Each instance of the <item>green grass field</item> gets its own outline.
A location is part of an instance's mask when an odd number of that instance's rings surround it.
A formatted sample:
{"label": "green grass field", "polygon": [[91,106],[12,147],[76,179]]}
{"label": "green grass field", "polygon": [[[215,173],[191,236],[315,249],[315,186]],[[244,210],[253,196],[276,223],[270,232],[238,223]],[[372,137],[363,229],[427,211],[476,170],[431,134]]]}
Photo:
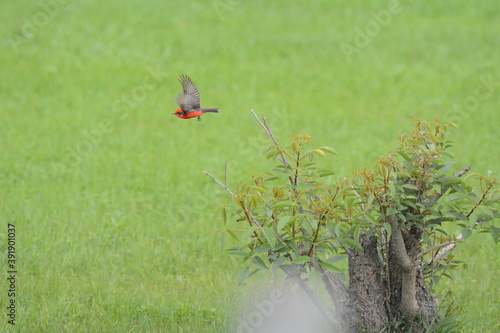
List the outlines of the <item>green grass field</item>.
{"label": "green grass field", "polygon": [[[305,131],[313,136],[314,145],[335,147],[341,156],[323,161],[337,171],[337,177],[349,177],[352,171],[372,164],[395,145],[399,131],[413,128],[412,116],[431,120],[436,117],[459,124],[454,134],[457,169],[472,163],[475,172],[500,171],[499,102],[500,2],[491,0],[446,2],[378,1],[363,3],[344,1],[138,1],[2,1],[0,15],[0,239],[1,245],[0,332],[225,332],[234,320],[241,300],[253,291],[247,286],[238,286],[235,279],[242,265],[219,248],[216,231],[223,226],[215,208],[231,198],[201,171],[206,170],[221,178],[226,162],[229,187],[264,170],[270,163],[258,154],[269,144],[250,111],[267,116],[278,140],[287,143],[294,133]],[[470,265],[468,271],[460,273],[461,280],[443,282],[438,291],[464,310],[459,319],[467,324],[463,332],[500,332],[499,247],[494,245],[489,235],[476,235],[458,251]],[[206,114],[201,122],[178,119],[170,114],[178,108],[173,99],[181,91],[177,78],[182,73],[190,75],[201,91],[203,107],[220,107],[220,115]],[[7,323],[7,224],[16,225],[16,326]]]}

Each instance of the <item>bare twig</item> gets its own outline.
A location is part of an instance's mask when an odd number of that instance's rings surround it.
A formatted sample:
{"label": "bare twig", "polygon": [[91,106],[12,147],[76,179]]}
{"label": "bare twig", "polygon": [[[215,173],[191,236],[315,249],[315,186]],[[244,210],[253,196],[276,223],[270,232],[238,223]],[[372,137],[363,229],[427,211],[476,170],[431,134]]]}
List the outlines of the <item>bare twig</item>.
{"label": "bare twig", "polygon": [[459,241],[463,239],[463,235],[461,234],[459,235],[458,235],[456,239],[459,240],[450,244],[443,248],[431,259],[431,263],[433,263],[440,260],[449,252],[455,248]]}
{"label": "bare twig", "polygon": [[265,117],[263,115],[262,118],[262,122],[253,110],[251,110],[252,113],[259,123],[264,129],[267,135],[275,145],[279,152],[281,157],[281,161],[284,165],[286,169],[290,169],[290,165],[283,153],[283,151],[281,147],[277,141],[274,137]]}
{"label": "bare twig", "polygon": [[[262,228],[262,226],[258,221],[251,213],[252,212],[248,211],[244,205],[240,205],[242,207],[246,217],[249,224],[252,225],[252,223],[256,225],[260,228]],[[232,196],[233,196],[233,192],[224,184],[217,179],[217,178],[206,171],[203,171],[206,175],[212,178],[217,184],[223,188]],[[258,240],[258,235],[256,231],[254,231],[254,235]]]}
{"label": "bare twig", "polygon": [[245,214],[248,221],[256,225],[260,228],[262,228],[262,226],[261,224],[253,215],[244,205],[240,205],[242,208]]}
{"label": "bare twig", "polygon": [[224,184],[221,182],[215,177],[208,172],[207,171],[203,171],[206,175],[210,177],[219,185],[223,188],[232,196],[233,196],[233,192]]}
{"label": "bare twig", "polygon": [[[260,228],[262,228],[261,224],[246,207],[242,206],[243,209],[248,221],[256,225]],[[217,179],[217,178],[206,171],[203,171],[206,175],[212,178],[217,184],[223,188],[232,196],[233,196],[233,192],[224,184]],[[274,235],[277,237],[280,242],[282,242],[281,238],[272,230]],[[256,232],[255,235],[257,236]]]}
{"label": "bare twig", "polygon": [[[467,215],[466,215],[468,219],[474,211],[480,206],[486,197],[486,196],[493,186],[493,184],[489,184],[487,188],[485,189],[481,198],[480,199],[470,211]],[[477,225],[477,222],[476,223]]]}
{"label": "bare twig", "polygon": [[458,173],[453,176],[457,177],[461,177],[465,174],[471,170],[472,166],[470,165]]}
{"label": "bare twig", "polygon": [[447,242],[440,244],[438,244],[427,249],[421,252],[417,255],[417,258],[423,256],[423,255],[436,249],[441,247],[450,245],[458,243],[460,241],[449,241],[451,242]]}

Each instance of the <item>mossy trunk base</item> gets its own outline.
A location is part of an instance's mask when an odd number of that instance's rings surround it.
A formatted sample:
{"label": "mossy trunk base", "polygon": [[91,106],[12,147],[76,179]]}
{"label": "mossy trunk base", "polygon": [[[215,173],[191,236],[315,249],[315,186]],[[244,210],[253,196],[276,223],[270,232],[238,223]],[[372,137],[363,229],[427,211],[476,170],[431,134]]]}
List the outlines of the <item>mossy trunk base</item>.
{"label": "mossy trunk base", "polygon": [[401,312],[401,303],[402,272],[396,260],[392,260],[389,253],[389,280],[384,276],[384,272],[378,251],[377,237],[361,237],[360,242],[365,252],[354,250],[349,251],[349,286],[344,285],[339,279],[329,272],[323,272],[324,276],[323,281],[333,300],[336,310],[335,317],[339,325],[334,332],[346,332],[350,333],[365,332],[408,332],[423,332],[428,325],[435,319],[437,311],[437,304],[436,299],[431,293],[425,282],[418,266],[415,282],[416,299],[419,307],[418,315],[410,317]]}

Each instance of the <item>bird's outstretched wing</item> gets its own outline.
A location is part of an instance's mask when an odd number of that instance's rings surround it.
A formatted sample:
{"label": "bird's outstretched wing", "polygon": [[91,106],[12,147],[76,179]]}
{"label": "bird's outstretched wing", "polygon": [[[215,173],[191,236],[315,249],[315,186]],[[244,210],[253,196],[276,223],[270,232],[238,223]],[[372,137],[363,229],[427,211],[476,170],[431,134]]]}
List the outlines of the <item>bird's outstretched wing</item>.
{"label": "bird's outstretched wing", "polygon": [[183,93],[178,95],[175,100],[182,110],[186,114],[196,109],[200,108],[201,100],[200,94],[197,88],[190,78],[185,75],[181,75],[179,79],[182,85],[183,89]]}

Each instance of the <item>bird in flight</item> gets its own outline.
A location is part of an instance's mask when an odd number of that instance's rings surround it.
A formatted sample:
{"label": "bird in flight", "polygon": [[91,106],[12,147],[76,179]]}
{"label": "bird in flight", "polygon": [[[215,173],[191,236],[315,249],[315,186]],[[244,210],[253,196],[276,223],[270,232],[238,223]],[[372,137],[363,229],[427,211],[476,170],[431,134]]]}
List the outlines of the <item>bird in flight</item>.
{"label": "bird in flight", "polygon": [[179,79],[182,85],[183,93],[176,96],[175,101],[181,108],[172,114],[180,118],[184,119],[188,119],[197,117],[199,122],[201,119],[201,115],[208,112],[213,113],[218,113],[219,108],[201,108],[201,99],[200,94],[196,86],[189,77],[185,75],[181,75]]}

